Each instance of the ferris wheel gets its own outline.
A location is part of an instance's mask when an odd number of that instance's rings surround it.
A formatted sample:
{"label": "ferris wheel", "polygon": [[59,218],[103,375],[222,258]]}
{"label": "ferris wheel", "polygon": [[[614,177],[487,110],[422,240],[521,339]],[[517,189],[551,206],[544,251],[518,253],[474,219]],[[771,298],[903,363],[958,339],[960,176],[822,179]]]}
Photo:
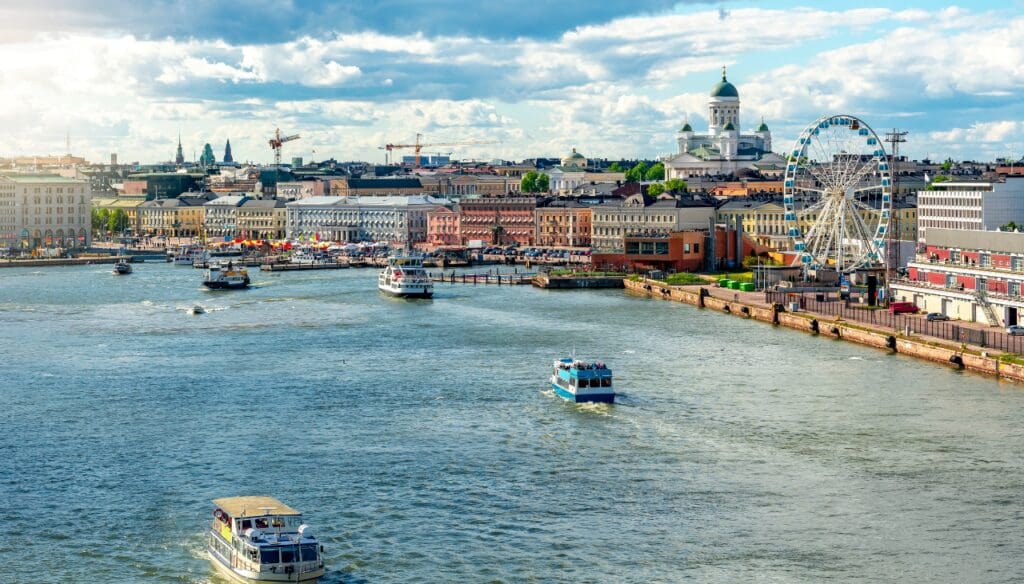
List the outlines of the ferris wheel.
{"label": "ferris wheel", "polygon": [[830,115],[821,117],[803,130],[788,154],[784,185],[784,205],[788,234],[806,269],[828,269],[844,272],[884,265],[886,244],[892,210],[892,191],[889,159],[877,134],[862,120],[852,115]]}

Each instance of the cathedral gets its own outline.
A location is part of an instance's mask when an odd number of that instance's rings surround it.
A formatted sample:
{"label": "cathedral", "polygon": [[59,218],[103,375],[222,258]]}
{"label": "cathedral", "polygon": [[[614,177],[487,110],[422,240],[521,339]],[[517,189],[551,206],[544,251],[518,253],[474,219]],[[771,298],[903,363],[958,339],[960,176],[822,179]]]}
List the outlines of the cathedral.
{"label": "cathedral", "polygon": [[707,134],[696,134],[687,120],[677,135],[678,153],[663,158],[667,179],[684,179],[695,176],[718,175],[730,175],[742,168],[756,168],[762,166],[784,165],[784,158],[771,152],[771,134],[763,119],[754,132],[746,134],[740,132],[740,100],[737,88],[727,80],[725,67],[722,68],[722,80],[713,87],[710,94],[708,116],[709,127]]}

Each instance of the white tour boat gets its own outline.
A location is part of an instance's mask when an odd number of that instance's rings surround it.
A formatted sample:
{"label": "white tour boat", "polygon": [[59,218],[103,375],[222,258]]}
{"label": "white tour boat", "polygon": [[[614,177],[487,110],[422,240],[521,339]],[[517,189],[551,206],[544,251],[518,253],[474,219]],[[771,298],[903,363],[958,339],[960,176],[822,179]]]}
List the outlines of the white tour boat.
{"label": "white tour boat", "polygon": [[411,256],[394,256],[388,258],[387,266],[378,276],[378,288],[382,291],[393,296],[419,298],[431,298],[433,293],[433,282],[423,266],[422,258]]}
{"label": "white tour boat", "polygon": [[203,283],[206,287],[213,289],[238,289],[247,288],[251,281],[245,268],[234,268],[232,262],[228,262],[227,267],[217,264],[211,265],[206,271]]}
{"label": "white tour boat", "polygon": [[291,582],[314,583],[324,575],[323,548],[308,526],[302,523],[302,513],[271,497],[261,496],[242,496],[214,500],[214,516],[208,536],[207,550],[211,562],[216,569],[232,581],[253,584],[268,582]]}
{"label": "white tour boat", "polygon": [[131,265],[125,257],[119,257],[117,262],[113,266],[112,274],[119,275],[124,275],[131,274],[133,270]]}
{"label": "white tour boat", "polygon": [[173,256],[173,265],[177,266],[181,265],[188,266],[193,266],[197,259],[205,259],[206,250],[203,246],[190,244],[180,246]]}

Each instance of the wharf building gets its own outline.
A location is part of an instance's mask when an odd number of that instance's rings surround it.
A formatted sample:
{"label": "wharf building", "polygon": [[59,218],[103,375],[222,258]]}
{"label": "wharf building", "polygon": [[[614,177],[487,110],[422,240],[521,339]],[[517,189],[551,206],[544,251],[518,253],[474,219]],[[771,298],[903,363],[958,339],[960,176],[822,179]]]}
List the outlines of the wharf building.
{"label": "wharf building", "polygon": [[537,207],[535,213],[536,220],[535,225],[536,234],[535,239],[536,245],[546,247],[591,247],[593,209],[573,200],[556,200],[545,206]]}
{"label": "wharf building", "polygon": [[364,241],[385,241],[395,245],[411,247],[427,240],[427,214],[438,206],[439,200],[423,195],[351,197],[313,197],[286,203],[286,236],[291,239],[327,241],[344,243]]}
{"label": "wharf building", "polygon": [[459,213],[447,207],[439,206],[427,212],[427,243],[432,247],[455,247],[463,244],[459,219]]}
{"label": "wharf building", "polygon": [[617,251],[594,251],[591,257],[592,265],[599,269],[629,270],[698,271],[705,270],[712,271],[727,265],[731,266],[740,265],[744,257],[767,251],[743,233],[742,229],[710,222],[703,228],[691,228],[667,232],[625,234]]}
{"label": "wharf building", "polygon": [[233,238],[239,235],[238,226],[238,208],[248,201],[253,200],[249,195],[229,195],[221,196],[207,202],[203,205],[204,213],[204,237],[212,237]]}
{"label": "wharf building", "polygon": [[635,235],[664,235],[689,229],[702,229],[715,219],[715,203],[689,195],[675,197],[665,194],[655,198],[645,194],[639,193],[622,200],[610,200],[592,207],[592,247],[596,250],[611,252],[623,252],[623,237]]}
{"label": "wharf building", "polygon": [[733,174],[741,168],[762,168],[766,171],[785,167],[785,158],[771,152],[772,144],[771,132],[763,119],[754,132],[747,134],[741,134],[739,90],[727,79],[724,66],[721,81],[712,88],[708,105],[708,132],[697,134],[687,120],[677,134],[678,153],[662,157],[666,179],[685,179],[696,176]]}
{"label": "wharf building", "polygon": [[0,246],[33,250],[40,247],[88,247],[91,243],[91,189],[89,181],[72,179],[51,175],[12,174],[0,175]]}
{"label": "wharf building", "polygon": [[143,202],[133,208],[137,214],[138,233],[152,236],[181,237],[197,237],[203,235],[205,220],[205,210],[204,205],[216,197],[212,194],[195,196],[183,196],[167,199],[157,199]]}
{"label": "wharf building", "polygon": [[535,211],[537,207],[537,198],[533,196],[512,196],[496,197],[468,196],[460,199],[457,208],[462,239],[464,243],[478,241],[494,245],[533,245],[535,236]]}
{"label": "wharf building", "polygon": [[948,182],[932,183],[930,190],[922,190],[917,192],[918,214],[918,236],[921,242],[926,240],[928,230],[934,228],[976,230],[994,230],[1011,222],[1024,226],[1024,177],[1009,177],[1000,182]]}
{"label": "wharf building", "polygon": [[286,232],[286,201],[279,199],[248,199],[236,208],[236,226],[238,231],[237,236],[245,239],[256,240],[271,240],[284,239]]}
{"label": "wharf building", "polygon": [[925,238],[924,251],[908,264],[907,277],[889,285],[899,301],[912,302],[924,311],[943,313],[951,318],[1000,326],[1020,324],[1024,313],[1024,233],[996,231],[968,230],[930,227]]}

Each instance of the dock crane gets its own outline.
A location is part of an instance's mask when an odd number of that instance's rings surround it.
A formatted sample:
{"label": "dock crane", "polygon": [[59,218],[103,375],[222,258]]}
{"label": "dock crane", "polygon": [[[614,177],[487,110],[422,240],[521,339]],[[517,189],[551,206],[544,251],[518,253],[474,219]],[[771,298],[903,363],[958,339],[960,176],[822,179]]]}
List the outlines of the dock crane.
{"label": "dock crane", "polygon": [[281,164],[281,152],[283,143],[299,139],[300,135],[296,134],[282,137],[279,127],[275,131],[274,136],[269,141],[269,146],[273,149],[275,166],[280,168]]}
{"label": "dock crane", "polygon": [[421,143],[422,134],[417,133],[415,143],[411,144],[387,144],[378,148],[386,151],[386,162],[390,162],[390,154],[393,150],[404,149],[414,149],[415,153],[415,162],[414,167],[419,169],[422,149],[426,147],[439,147],[458,146],[473,145],[494,144],[501,143],[498,141],[469,141],[455,142],[433,143]]}

